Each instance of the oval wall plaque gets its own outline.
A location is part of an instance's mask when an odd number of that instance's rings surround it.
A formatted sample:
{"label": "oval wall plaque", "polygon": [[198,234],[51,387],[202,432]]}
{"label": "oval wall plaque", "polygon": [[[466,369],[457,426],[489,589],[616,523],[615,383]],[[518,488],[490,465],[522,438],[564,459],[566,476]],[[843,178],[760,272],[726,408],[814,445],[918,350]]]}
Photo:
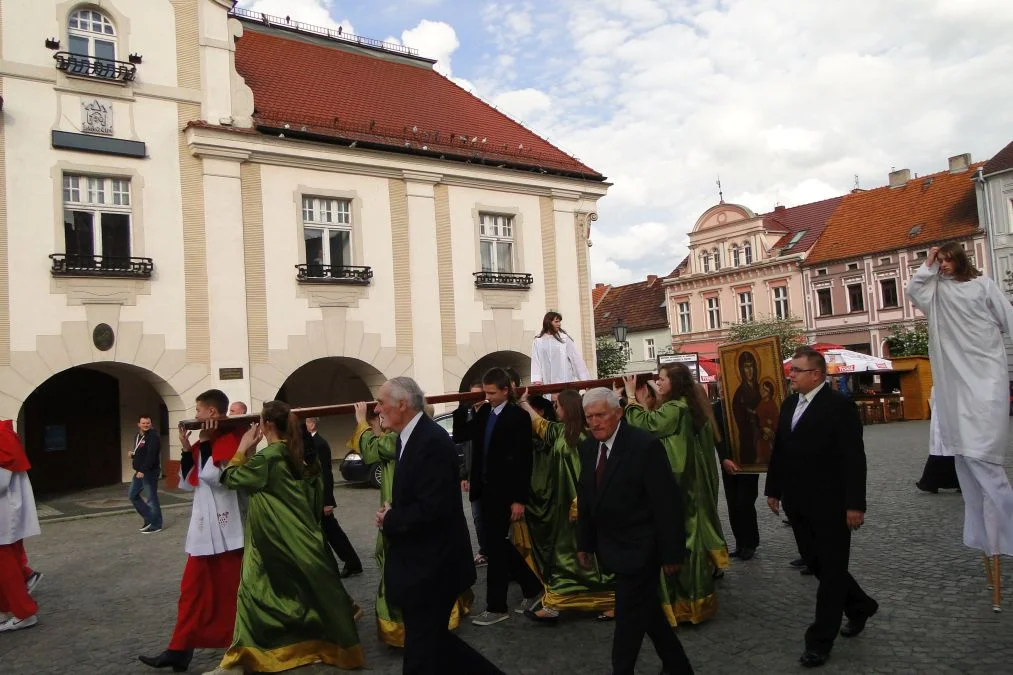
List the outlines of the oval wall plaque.
{"label": "oval wall plaque", "polygon": [[113,330],[108,324],[100,323],[93,329],[93,340],[95,347],[101,351],[107,351],[112,348],[114,341],[114,334]]}

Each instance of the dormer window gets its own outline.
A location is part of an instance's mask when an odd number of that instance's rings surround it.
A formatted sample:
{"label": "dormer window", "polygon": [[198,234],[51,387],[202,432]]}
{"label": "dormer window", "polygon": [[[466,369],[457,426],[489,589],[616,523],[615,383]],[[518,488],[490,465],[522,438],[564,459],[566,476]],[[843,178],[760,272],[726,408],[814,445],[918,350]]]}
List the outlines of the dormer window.
{"label": "dormer window", "polygon": [[753,258],[751,245],[749,241],[745,241],[742,248],[744,257],[744,261],[747,266],[753,262]]}
{"label": "dormer window", "polygon": [[720,251],[716,248],[712,251],[714,262],[714,270],[717,271],[721,269]]}
{"label": "dormer window", "polygon": [[116,60],[118,49],[116,28],[110,19],[98,9],[77,9],[68,16],[68,52],[58,52],[54,56],[58,68],[71,75],[125,82],[133,81],[137,67],[131,63]]}
{"label": "dormer window", "polygon": [[710,271],[710,258],[709,253],[705,252],[701,255],[702,271],[706,273]]}
{"label": "dormer window", "polygon": [[740,256],[740,250],[738,246],[733,244],[731,247],[732,265],[733,267],[737,267],[741,265]]}

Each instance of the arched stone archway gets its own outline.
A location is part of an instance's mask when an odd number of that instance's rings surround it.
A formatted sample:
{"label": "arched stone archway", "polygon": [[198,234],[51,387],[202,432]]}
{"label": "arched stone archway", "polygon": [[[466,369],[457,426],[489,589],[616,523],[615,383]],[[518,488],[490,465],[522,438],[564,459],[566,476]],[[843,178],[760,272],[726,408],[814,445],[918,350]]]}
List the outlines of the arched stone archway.
{"label": "arched stone archway", "polygon": [[32,465],[33,486],[39,494],[66,492],[119,483],[129,479],[132,469],[128,452],[132,446],[139,416],[149,416],[162,437],[162,463],[165,471],[167,460],[175,455],[169,450],[176,438],[171,432],[179,420],[186,416],[188,406],[171,385],[153,372],[130,364],[108,361],[70,367],[48,377],[28,394],[17,416],[19,429]]}
{"label": "arched stone archway", "polygon": [[463,392],[468,390],[473,384],[480,383],[485,372],[494,367],[513,368],[520,375],[522,386],[530,383],[530,372],[531,360],[529,356],[519,352],[508,350],[503,350],[490,353],[483,356],[473,363],[461,380],[459,387],[459,391]]}

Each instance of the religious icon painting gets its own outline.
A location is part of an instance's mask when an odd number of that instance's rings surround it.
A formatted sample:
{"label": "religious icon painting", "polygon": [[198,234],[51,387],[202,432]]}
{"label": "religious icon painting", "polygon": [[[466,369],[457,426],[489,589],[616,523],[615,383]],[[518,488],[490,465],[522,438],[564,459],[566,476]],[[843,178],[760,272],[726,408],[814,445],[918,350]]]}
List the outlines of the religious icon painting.
{"label": "religious icon painting", "polygon": [[787,393],[783,371],[779,337],[772,336],[749,341],[723,345],[719,349],[720,368],[722,383],[722,399],[728,436],[727,441],[733,459],[743,472],[760,473],[767,470],[779,418],[780,407]]}

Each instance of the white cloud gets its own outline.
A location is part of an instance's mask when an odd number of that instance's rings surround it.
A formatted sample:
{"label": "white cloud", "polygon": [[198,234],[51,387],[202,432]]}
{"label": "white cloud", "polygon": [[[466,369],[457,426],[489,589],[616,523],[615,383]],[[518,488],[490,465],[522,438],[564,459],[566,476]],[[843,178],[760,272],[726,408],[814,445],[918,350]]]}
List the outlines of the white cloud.
{"label": "white cloud", "polygon": [[346,19],[339,21],[335,20],[332,14],[337,11],[336,3],[332,0],[240,0],[239,7],[256,12],[260,12],[282,18],[290,17],[293,22],[297,21],[303,23],[335,30],[341,27],[344,32],[355,34],[354,26]]}
{"label": "white cloud", "polygon": [[[616,183],[602,203],[593,234],[593,280],[621,283],[672,270],[685,253],[686,234],[703,211],[717,201],[716,177],[721,175],[725,198],[764,213],[778,203],[790,206],[848,192],[857,173],[863,188],[884,185],[891,166],[924,174],[945,169],[947,156],[971,151],[977,160],[988,157],[1013,139],[1005,112],[1013,106],[1013,89],[999,85],[1013,58],[1013,1],[981,0],[970,13],[962,0],[898,0],[888,3],[829,3],[762,0],[561,0],[557,3],[493,2],[482,15],[495,47],[483,70],[470,74],[496,105],[540,131]],[[531,21],[513,36],[509,17],[523,13]],[[515,58],[505,70],[500,56]]]}
{"label": "white cloud", "polygon": [[455,29],[445,22],[424,19],[414,28],[403,31],[400,43],[419,50],[421,55],[436,60],[435,70],[448,77],[452,75],[451,57],[460,45]]}

